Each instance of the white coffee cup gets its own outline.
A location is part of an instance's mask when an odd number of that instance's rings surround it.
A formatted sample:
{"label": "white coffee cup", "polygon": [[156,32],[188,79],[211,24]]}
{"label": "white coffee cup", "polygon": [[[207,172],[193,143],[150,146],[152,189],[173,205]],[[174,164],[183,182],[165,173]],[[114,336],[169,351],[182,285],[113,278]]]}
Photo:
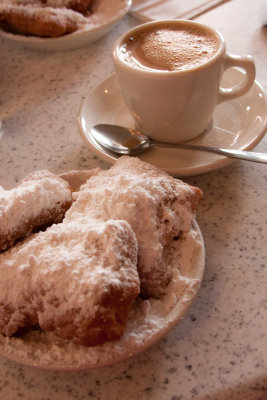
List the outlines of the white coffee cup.
{"label": "white coffee cup", "polygon": [[[140,25],[123,34],[116,40],[113,50],[113,62],[119,85],[123,96],[128,108],[135,120],[137,127],[153,139],[168,142],[182,142],[190,140],[203,133],[211,121],[215,106],[222,102],[234,99],[246,93],[252,87],[255,77],[255,65],[251,56],[243,56],[231,55],[227,53],[224,39],[220,33],[205,25],[189,20],[176,20],[154,21]],[[245,71],[244,77],[238,85],[230,88],[221,87],[223,72],[230,67],[238,67]]]}

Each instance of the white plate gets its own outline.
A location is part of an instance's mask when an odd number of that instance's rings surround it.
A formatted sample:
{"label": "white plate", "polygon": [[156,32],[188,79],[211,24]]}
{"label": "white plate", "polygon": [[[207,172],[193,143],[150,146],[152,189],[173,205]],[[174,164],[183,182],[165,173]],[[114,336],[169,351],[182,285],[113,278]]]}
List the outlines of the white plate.
{"label": "white plate", "polygon": [[[195,139],[191,143],[210,146],[247,150],[253,149],[263,137],[267,128],[267,104],[264,92],[260,85],[255,81],[252,88],[246,95],[234,100],[220,104],[216,107],[211,128],[204,134]],[[111,75],[94,88],[88,95],[82,103],[79,111],[78,120],[81,136],[85,143],[89,146],[90,150],[102,159],[113,164],[119,156],[101,147],[90,134],[90,130],[93,125],[100,123],[112,123],[134,128],[134,122],[123,100],[115,75]],[[223,167],[232,163],[233,159],[209,153],[159,147],[155,147],[139,155],[139,158],[154,165],[172,175],[181,177],[197,175]],[[233,68],[226,72],[224,78],[224,86],[232,86],[243,78],[243,71]]]}
{"label": "white plate", "polygon": [[67,35],[55,38],[45,38],[8,33],[0,28],[0,35],[8,39],[23,45],[24,46],[35,50],[52,51],[64,51],[79,48],[87,45],[99,39],[108,33],[112,26],[118,21],[127,13],[131,6],[133,0],[96,0],[93,13],[88,18],[88,24],[82,29]]}
{"label": "white plate", "polygon": [[[70,342],[57,337],[53,332],[33,331],[20,337],[7,338],[0,334],[0,355],[21,364],[43,369],[67,371],[84,370],[108,366],[133,357],[150,347],[157,342],[165,335],[182,319],[195,297],[203,277],[205,261],[205,252],[203,240],[200,230],[195,220],[189,236],[183,242],[176,241],[177,247],[172,253],[171,260],[177,262],[177,274],[168,287],[168,293],[160,300],[150,300],[138,299],[134,304],[131,310],[123,337],[118,341],[108,342],[100,346],[90,347],[75,345]],[[73,187],[81,185],[90,175],[90,171],[72,172],[60,175],[70,182]],[[188,252],[188,247],[191,252],[187,262],[181,262],[180,252]]]}

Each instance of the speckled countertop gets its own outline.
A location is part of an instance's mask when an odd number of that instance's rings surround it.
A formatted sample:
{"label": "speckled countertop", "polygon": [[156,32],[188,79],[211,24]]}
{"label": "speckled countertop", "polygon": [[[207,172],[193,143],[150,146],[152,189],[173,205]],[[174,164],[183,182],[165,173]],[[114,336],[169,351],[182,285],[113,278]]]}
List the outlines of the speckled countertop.
{"label": "speckled countertop", "polygon": [[[206,268],[203,282],[196,299],[186,316],[165,338],[137,358],[100,370],[68,373],[64,372],[42,371],[19,365],[0,356],[0,398],[4,400],[69,400],[100,399],[207,400],[267,400],[267,215],[266,208],[267,166],[243,162],[236,162],[226,168],[184,180],[203,188],[205,196],[198,213],[198,220],[206,244]],[[34,170],[45,168],[57,173],[73,169],[91,168],[96,166],[109,167],[86,148],[78,134],[77,115],[81,102],[92,88],[113,71],[111,59],[111,49],[116,36],[139,22],[128,14],[112,28],[110,33],[99,41],[85,48],[62,53],[43,53],[25,49],[4,39],[0,39],[0,116],[4,122],[0,137],[0,184],[7,188],[11,187],[26,174]],[[243,0],[232,0],[198,18],[221,31],[225,37],[229,51],[236,53],[249,53],[253,55],[257,68],[257,79],[267,91],[267,28],[262,27],[259,1]],[[267,152],[267,139],[263,139],[256,150]]]}

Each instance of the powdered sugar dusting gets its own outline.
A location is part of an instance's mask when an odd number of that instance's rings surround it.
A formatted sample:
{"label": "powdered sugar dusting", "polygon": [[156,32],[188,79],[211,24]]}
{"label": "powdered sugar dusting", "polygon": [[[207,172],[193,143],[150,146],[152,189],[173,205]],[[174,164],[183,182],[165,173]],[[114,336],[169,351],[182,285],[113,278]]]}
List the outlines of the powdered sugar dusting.
{"label": "powdered sugar dusting", "polygon": [[[0,285],[0,331],[6,335],[10,336],[17,332],[19,327],[39,325],[43,330],[54,330],[62,337],[71,339],[77,343],[90,345],[102,343],[103,339],[108,340],[120,337],[122,333],[124,321],[127,317],[130,306],[139,293],[140,284],[136,266],[137,262],[137,242],[131,227],[125,221],[111,220],[104,222],[88,219],[87,223],[80,224],[78,219],[75,224],[55,224],[44,232],[40,233],[0,255],[1,274]],[[114,312],[119,317],[114,318]]]}
{"label": "powdered sugar dusting", "polygon": [[76,345],[67,340],[61,339],[53,333],[36,330],[22,336],[9,338],[0,335],[0,350],[1,354],[24,364],[49,369],[64,370],[89,369],[112,364],[137,354],[156,342],[164,335],[181,319],[193,300],[199,287],[202,278],[204,267],[204,247],[202,237],[197,225],[195,222],[193,227],[184,239],[182,245],[172,248],[167,255],[172,266],[173,272],[173,277],[166,294],[160,300],[152,299],[145,300],[138,298],[132,307],[123,337],[119,341],[109,342],[99,346],[87,347]]}
{"label": "powdered sugar dusting", "polygon": [[[29,332],[17,337],[7,337],[0,334],[0,353],[21,363],[47,369],[67,370],[95,368],[115,363],[138,353],[155,343],[181,319],[195,296],[200,284],[204,269],[204,247],[201,233],[192,214],[200,197],[198,190],[159,171],[150,165],[129,157],[123,157],[107,171],[94,170],[78,173],[74,171],[61,175],[77,192],[73,194],[76,199],[62,223],[32,237],[17,247],[13,254],[13,248],[5,253],[0,261],[5,283],[0,280],[0,291],[3,304],[15,304],[15,309],[10,311],[16,325],[24,313],[20,306],[26,299],[28,315],[35,321],[37,310],[41,312],[40,318],[36,322],[45,323],[44,330],[31,328]],[[62,315],[70,315],[69,310],[63,307],[74,304],[78,310],[90,303],[90,309],[94,308],[94,294],[97,294],[103,281],[103,275],[100,279],[100,284],[94,282],[103,271],[102,264],[96,257],[109,259],[114,267],[114,274],[108,276],[104,290],[111,284],[117,285],[116,273],[126,273],[129,278],[126,291],[132,285],[133,290],[131,304],[123,335],[119,340],[107,341],[103,344],[89,347],[76,344],[71,340],[67,340],[50,331],[53,327],[53,318],[61,319]],[[146,218],[146,207],[158,209],[157,218],[149,213],[150,222],[159,233],[163,244],[160,254],[161,262],[171,273],[170,280],[163,294],[157,299],[137,297],[137,286],[132,282],[138,278],[136,269],[137,253],[140,240],[137,226],[131,225],[136,216],[133,210],[137,207],[144,211],[138,217],[143,223]],[[89,249],[92,263],[98,266],[92,282],[92,290],[88,292],[85,300],[81,284],[85,273],[85,281],[90,280],[90,264],[84,269],[82,264],[83,252],[87,253]],[[81,319],[77,319],[75,314],[75,329],[82,331]],[[177,223],[171,212],[177,213],[178,227],[177,232],[171,227]],[[14,270],[18,272],[19,279],[14,284],[12,274]],[[64,245],[65,237],[67,243],[71,237],[71,251]],[[161,233],[160,224],[156,222],[165,221],[166,225]],[[12,328],[9,320],[7,326],[4,320],[4,329]],[[97,245],[95,248],[91,235],[97,238]],[[135,203],[139,196],[145,204]],[[112,207],[113,200],[118,206],[118,211]],[[112,182],[113,192],[109,190],[108,182]],[[176,238],[176,233],[181,229],[183,233]],[[70,302],[65,302],[68,296],[72,297]],[[108,234],[103,238],[103,228]],[[80,283],[75,290],[75,280]],[[176,211],[176,205],[183,208]],[[8,335],[13,332],[1,331]],[[102,211],[94,201],[94,196]],[[99,249],[99,239],[103,245]],[[27,287],[28,280],[33,283]],[[100,201],[101,196],[107,200]],[[55,327],[60,328],[57,321]],[[94,193],[95,187],[99,194]],[[113,242],[119,239],[119,244]],[[89,248],[86,244],[89,239]],[[51,313],[49,307],[53,307]]]}
{"label": "powdered sugar dusting", "polygon": [[102,171],[87,181],[75,195],[75,200],[70,210],[66,213],[65,220],[69,222],[89,216],[100,220],[119,219],[127,221],[134,231],[138,241],[138,270],[141,282],[141,294],[147,297],[159,298],[163,293],[171,277],[171,269],[165,261],[165,253],[171,240],[176,237],[177,239],[190,229],[194,213],[192,209],[194,202],[198,203],[201,195],[199,190],[169,176],[135,158],[122,157],[108,170]]}
{"label": "powdered sugar dusting", "polygon": [[4,190],[4,188],[0,187],[0,223],[1,225],[0,232],[7,232],[16,228],[17,225],[21,218],[26,221],[39,215],[44,210],[51,210],[57,204],[67,201],[71,201],[71,194],[68,186],[64,180],[60,180],[55,176],[48,174],[45,176],[40,176],[40,179],[28,180],[24,181],[16,188],[9,190]]}

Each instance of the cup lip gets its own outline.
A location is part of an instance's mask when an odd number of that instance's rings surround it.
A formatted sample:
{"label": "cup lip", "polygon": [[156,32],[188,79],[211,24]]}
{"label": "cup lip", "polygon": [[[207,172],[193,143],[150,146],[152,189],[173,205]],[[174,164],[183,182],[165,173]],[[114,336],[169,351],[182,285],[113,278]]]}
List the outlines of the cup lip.
{"label": "cup lip", "polygon": [[[119,36],[115,41],[113,47],[112,53],[112,57],[114,64],[118,63],[133,72],[138,73],[160,76],[169,75],[174,75],[176,74],[181,75],[185,75],[191,73],[196,70],[200,70],[205,69],[216,62],[220,56],[226,52],[226,47],[225,40],[221,33],[217,30],[213,28],[208,25],[195,21],[183,19],[162,19],[164,20],[151,21],[144,23],[138,25],[128,30]],[[172,70],[174,71],[166,70],[150,70],[140,69],[132,67],[126,62],[118,56],[118,51],[122,42],[126,37],[150,26],[157,25],[172,24],[174,23],[182,24],[184,23],[195,26],[198,26],[203,29],[209,31],[219,39],[220,44],[216,52],[209,60],[202,64],[191,68],[187,70]]]}

